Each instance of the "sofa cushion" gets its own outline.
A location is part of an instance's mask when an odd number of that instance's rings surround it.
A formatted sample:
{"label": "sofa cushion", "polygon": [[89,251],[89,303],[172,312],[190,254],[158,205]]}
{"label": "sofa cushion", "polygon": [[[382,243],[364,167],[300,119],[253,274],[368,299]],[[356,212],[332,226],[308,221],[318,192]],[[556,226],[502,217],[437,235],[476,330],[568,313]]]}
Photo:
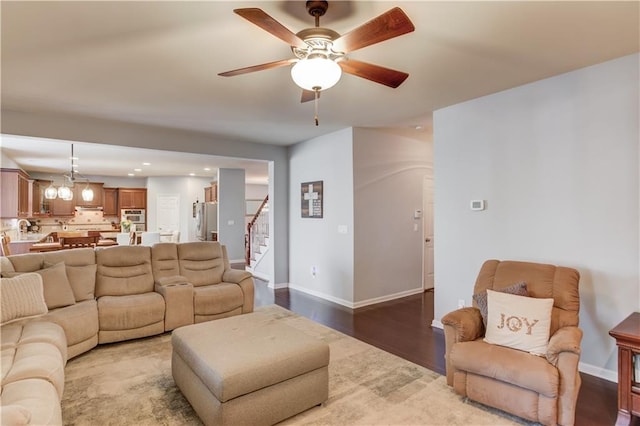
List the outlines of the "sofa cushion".
{"label": "sofa cushion", "polygon": [[[94,299],[95,279],[97,265],[93,264],[81,266],[74,266],[65,264],[65,271],[76,302],[87,300]],[[45,261],[44,266],[47,267],[53,266],[50,263]]]}
{"label": "sofa cushion", "polygon": [[[45,302],[49,309],[71,305],[75,303],[75,298],[70,283],[66,274],[65,264],[62,262],[33,272],[41,275],[43,284]],[[5,274],[8,276],[16,276],[22,274],[22,272],[13,272]]]}
{"label": "sofa cushion", "polygon": [[0,293],[2,297],[0,299],[1,321],[3,324],[16,319],[46,314],[48,310],[44,297],[42,278],[39,274],[29,273],[10,278],[0,278]]}
{"label": "sofa cushion", "polygon": [[29,343],[47,343],[56,347],[66,362],[67,356],[67,343],[66,336],[62,328],[57,324],[47,321],[38,321],[27,320],[26,322],[20,323],[15,322],[2,327],[2,332],[0,335],[2,349],[12,348],[14,349],[22,344]]}
{"label": "sofa cushion", "polygon": [[76,303],[74,305],[49,311],[42,319],[59,325],[64,331],[68,346],[72,346],[85,341],[93,336],[97,336],[99,327],[98,322],[98,315],[97,302],[93,299]]}
{"label": "sofa cushion", "polygon": [[244,296],[241,287],[235,284],[223,283],[220,284],[194,288],[194,315],[214,315],[231,311],[235,309],[243,306],[244,300]]}
{"label": "sofa cushion", "polygon": [[10,405],[4,405],[0,407],[0,424],[7,425],[17,426],[30,424],[31,416],[31,412],[24,407],[16,404],[12,404]]}
{"label": "sofa cushion", "polygon": [[559,377],[558,370],[543,357],[536,356],[525,352],[486,343],[480,339],[473,341],[456,343],[452,348],[449,356],[454,369],[463,371],[509,383],[522,388],[531,390],[551,398],[557,398],[559,387]]}
{"label": "sofa cushion", "polygon": [[[39,379],[28,379],[2,386],[2,404],[29,407],[30,415],[30,424],[37,425],[58,425],[62,424],[62,420],[60,400],[55,387],[47,381]],[[0,423],[3,425],[12,423],[4,423],[4,417]]]}
{"label": "sofa cushion", "polygon": [[[60,400],[64,389],[64,368],[66,361],[56,346],[43,342],[38,342],[34,343],[21,343],[15,350],[14,360],[6,374],[2,379],[2,384],[3,388],[8,384],[28,379],[40,379],[48,381],[55,387]],[[4,390],[3,392],[3,401],[4,399]]]}
{"label": "sofa cushion", "polygon": [[96,274],[96,256],[94,248],[79,248],[77,249],[56,251],[43,253],[45,265],[63,262],[65,263],[67,275],[77,301],[93,299],[94,295]]}
{"label": "sofa cushion", "polygon": [[157,243],[152,246],[151,251],[153,276],[157,283],[158,281],[163,278],[175,276],[179,275],[180,270],[179,266],[177,244],[173,243]]}
{"label": "sofa cushion", "polygon": [[488,290],[488,321],[484,342],[505,346],[539,355],[545,355],[549,339],[549,333],[551,322],[551,311],[553,307],[553,299],[543,299],[514,295]]}
{"label": "sofa cushion", "polygon": [[[8,257],[13,267],[16,272],[33,272],[43,268],[44,259],[44,255],[41,253],[26,253],[28,254],[13,255]],[[2,272],[8,271],[3,268]]]}
{"label": "sofa cushion", "polygon": [[180,270],[180,275],[185,276],[194,287],[216,284],[222,282],[222,277],[225,267],[223,253],[221,246],[218,242],[191,242],[177,245]]}
{"label": "sofa cushion", "polygon": [[97,267],[96,263],[91,265],[77,266],[66,265],[66,270],[76,301],[79,302],[87,300],[93,300],[95,297],[95,282]]}
{"label": "sofa cushion", "polygon": [[129,330],[144,327],[164,320],[165,303],[163,297],[158,293],[152,292],[143,294],[126,296],[103,296],[98,299],[98,309],[100,330],[110,331]]}
{"label": "sofa cushion", "polygon": [[144,246],[116,246],[96,250],[97,273],[95,297],[108,296],[119,296],[140,294],[154,291],[154,280],[151,265],[151,248]]}
{"label": "sofa cushion", "polygon": [[[482,290],[482,291],[473,295],[473,299],[479,309],[483,319],[483,323],[486,329],[487,323],[487,315],[488,309],[487,298],[487,294],[486,290]],[[514,284],[507,287],[501,288],[496,288],[492,290],[496,291],[523,296],[528,296],[525,282],[519,282]]]}

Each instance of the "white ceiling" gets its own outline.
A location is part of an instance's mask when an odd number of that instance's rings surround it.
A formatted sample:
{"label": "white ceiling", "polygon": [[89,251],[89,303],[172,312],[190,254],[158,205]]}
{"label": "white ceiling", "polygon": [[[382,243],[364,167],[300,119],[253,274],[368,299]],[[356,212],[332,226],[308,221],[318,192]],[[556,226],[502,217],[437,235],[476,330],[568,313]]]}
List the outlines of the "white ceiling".
{"label": "white ceiling", "polygon": [[[206,132],[213,138],[288,145],[349,126],[376,127],[408,127],[421,124],[427,127],[433,110],[639,51],[639,1],[618,2],[494,2],[368,1],[332,2],[321,24],[342,34],[397,5],[412,19],[417,31],[350,53],[352,58],[407,72],[411,76],[396,90],[348,74],[336,85],[322,94],[319,105],[320,127],[313,126],[313,102],[300,104],[300,91],[290,79],[288,66],[229,78],[217,76],[219,72],[293,57],[288,45],[233,13],[234,8],[259,7],[294,32],[313,25],[313,19],[307,14],[303,2],[250,1],[74,2],[1,1],[2,66],[2,110],[53,112]],[[133,169],[127,159],[139,157],[112,146],[80,154],[89,170],[91,156]],[[45,152],[46,141],[23,140],[9,145],[3,137],[3,151],[23,149],[17,161]],[[181,158],[175,154],[167,170],[172,170]],[[192,157],[185,159],[201,168],[206,164]],[[92,169],[85,173],[101,174]],[[61,153],[50,151],[55,158]]]}

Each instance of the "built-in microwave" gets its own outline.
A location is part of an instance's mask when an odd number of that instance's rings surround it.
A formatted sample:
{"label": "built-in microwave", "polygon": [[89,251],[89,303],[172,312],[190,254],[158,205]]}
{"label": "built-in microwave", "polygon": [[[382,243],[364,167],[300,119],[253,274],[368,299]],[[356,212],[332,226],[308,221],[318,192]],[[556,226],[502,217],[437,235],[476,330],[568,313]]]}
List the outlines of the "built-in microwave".
{"label": "built-in microwave", "polygon": [[121,221],[128,220],[137,225],[141,225],[145,224],[146,220],[146,214],[144,209],[121,209]]}

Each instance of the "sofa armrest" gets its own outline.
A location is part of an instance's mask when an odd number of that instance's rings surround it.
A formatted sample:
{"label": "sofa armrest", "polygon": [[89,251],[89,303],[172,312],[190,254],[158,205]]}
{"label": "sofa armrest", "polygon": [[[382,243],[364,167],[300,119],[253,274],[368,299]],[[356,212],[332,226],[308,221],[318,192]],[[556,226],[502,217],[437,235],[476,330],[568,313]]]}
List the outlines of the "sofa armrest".
{"label": "sofa armrest", "polygon": [[247,278],[251,278],[252,274],[246,271],[241,270],[237,269],[226,269],[223,274],[222,281],[230,283],[234,283],[239,284],[243,280]]}
{"label": "sofa armrest", "polygon": [[444,326],[450,326],[445,328],[445,332],[448,330],[455,333],[455,342],[472,341],[483,335],[484,331],[484,327],[481,314],[479,309],[474,307],[469,307],[456,310],[449,313],[444,316],[441,321]]}
{"label": "sofa armrest", "polygon": [[551,336],[546,355],[547,360],[557,368],[560,380],[558,399],[558,408],[557,423],[560,425],[573,425],[575,421],[575,409],[579,391],[581,384],[581,379],[578,368],[581,350],[580,345],[582,337],[582,330],[577,327],[563,327],[558,330]]}
{"label": "sofa armrest", "polygon": [[254,306],[254,292],[255,294],[253,275],[247,271],[232,269],[226,269],[223,274],[223,282],[232,283],[239,285],[243,292],[244,298],[242,313],[248,313],[253,312]]}
{"label": "sofa armrest", "polygon": [[163,298],[165,302],[165,310],[164,327],[165,331],[169,331],[184,325],[194,324],[194,294],[193,285],[183,276],[176,275],[176,276],[165,277],[157,279],[154,286],[155,292],[159,293]]}
{"label": "sofa armrest", "polygon": [[481,314],[479,309],[474,307],[468,307],[453,311],[445,315],[441,320],[444,328],[445,340],[445,362],[447,381],[448,386],[453,386],[453,367],[449,359],[449,355],[452,347],[455,343],[475,340],[483,335],[484,331],[484,327]]}
{"label": "sofa armrest", "polygon": [[552,364],[557,367],[560,355],[564,352],[568,352],[573,353],[579,356],[581,353],[580,345],[582,337],[582,330],[577,327],[562,327],[555,332],[550,338],[546,354],[546,359]]}

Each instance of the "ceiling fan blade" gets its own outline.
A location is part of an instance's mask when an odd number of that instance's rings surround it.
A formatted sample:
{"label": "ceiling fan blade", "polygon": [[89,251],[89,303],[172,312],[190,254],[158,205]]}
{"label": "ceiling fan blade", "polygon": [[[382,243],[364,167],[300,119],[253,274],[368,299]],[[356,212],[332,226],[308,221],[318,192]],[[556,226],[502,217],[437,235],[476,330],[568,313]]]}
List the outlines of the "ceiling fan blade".
{"label": "ceiling fan blade", "polygon": [[[301,103],[303,103],[315,100],[315,92],[313,91],[307,90],[303,90],[302,93],[301,99]],[[321,93],[322,92],[318,92],[318,98],[320,97]]]}
{"label": "ceiling fan blade", "polygon": [[275,68],[289,65],[294,63],[298,61],[297,57],[291,59],[281,60],[263,64],[242,68],[220,73],[217,75],[227,77],[239,75],[253,72]]}
{"label": "ceiling fan blade", "polygon": [[333,42],[333,51],[347,53],[371,45],[411,32],[415,30],[414,26],[407,15],[398,7],[394,8],[347,33]]}
{"label": "ceiling fan blade", "polygon": [[309,46],[304,41],[265,12],[258,8],[243,8],[241,9],[235,9],[234,12],[254,24],[287,43],[290,45],[305,49]]}
{"label": "ceiling fan blade", "polygon": [[379,83],[389,87],[396,88],[405,81],[409,74],[399,71],[360,61],[352,59],[347,59],[338,62],[343,72],[350,74]]}

